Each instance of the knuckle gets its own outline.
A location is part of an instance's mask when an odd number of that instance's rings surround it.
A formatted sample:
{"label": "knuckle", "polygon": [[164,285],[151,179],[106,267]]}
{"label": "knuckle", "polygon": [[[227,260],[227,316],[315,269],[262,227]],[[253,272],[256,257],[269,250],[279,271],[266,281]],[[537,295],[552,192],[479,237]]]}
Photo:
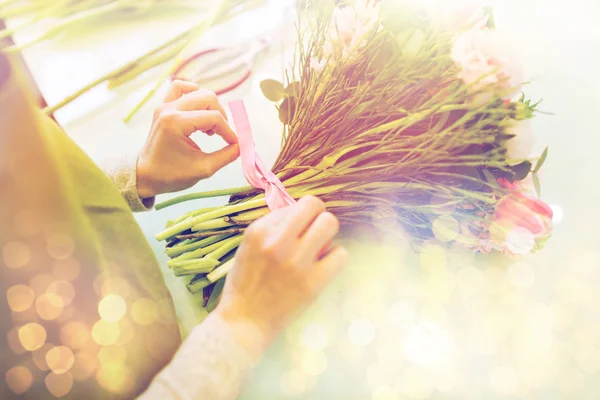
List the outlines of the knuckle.
{"label": "knuckle", "polygon": [[167,109],[163,109],[159,114],[157,118],[157,122],[160,127],[164,129],[172,129],[177,119],[178,115],[175,111]]}
{"label": "knuckle", "polygon": [[321,217],[326,225],[332,228],[332,230],[338,231],[340,227],[339,219],[333,214],[330,212],[322,212]]}
{"label": "knuckle", "polygon": [[323,202],[318,197],[310,195],[303,197],[303,200],[308,206],[318,208],[325,209],[325,206]]}

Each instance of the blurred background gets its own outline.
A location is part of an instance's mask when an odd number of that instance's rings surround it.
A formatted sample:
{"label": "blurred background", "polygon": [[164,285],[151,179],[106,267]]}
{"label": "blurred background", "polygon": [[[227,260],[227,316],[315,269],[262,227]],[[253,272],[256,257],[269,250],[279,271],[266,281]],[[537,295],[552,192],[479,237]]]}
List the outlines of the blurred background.
{"label": "blurred background", "polygon": [[[544,99],[540,109],[553,115],[540,115],[532,122],[537,136],[536,155],[549,146],[549,156],[543,171],[543,198],[554,210],[555,233],[542,252],[513,261],[495,257],[451,252],[434,248],[419,257],[404,243],[370,243],[351,239],[346,242],[352,254],[352,267],[275,343],[255,373],[243,399],[484,399],[563,399],[594,400],[600,398],[600,212],[600,168],[596,165],[600,139],[597,120],[600,112],[600,7],[598,0],[521,0],[481,1],[482,5],[494,5],[498,30],[509,39],[519,54],[530,84],[524,89],[531,99]],[[170,10],[133,18],[101,20],[102,30],[89,23],[79,34],[62,35],[22,51],[23,59],[46,104],[55,104],[86,83],[197,22],[200,14]],[[275,0],[208,31],[197,45],[198,49],[238,44],[266,36],[270,42],[269,50],[253,68],[253,77],[222,100],[244,99],[250,115],[259,154],[270,164],[279,150],[281,127],[275,108],[260,92],[259,81],[268,78],[280,79],[292,59],[295,37],[293,1]],[[112,91],[100,86],[54,115],[69,135],[99,164],[140,150],[149,129],[153,108],[158,105],[167,85],[127,125],[122,121],[162,73],[152,69],[141,78]],[[137,218],[159,258],[185,333],[205,317],[200,297],[189,295],[184,282],[174,277],[167,267],[162,245],[153,239],[167,221],[193,209],[224,204],[224,198],[185,203],[159,212],[140,214]],[[210,181],[199,183],[191,192],[234,187],[244,185],[239,163],[226,168]],[[13,38],[17,44],[31,40],[37,32],[16,33]],[[208,150],[220,144],[210,139],[204,145]],[[6,20],[7,26],[18,26],[19,21]]]}

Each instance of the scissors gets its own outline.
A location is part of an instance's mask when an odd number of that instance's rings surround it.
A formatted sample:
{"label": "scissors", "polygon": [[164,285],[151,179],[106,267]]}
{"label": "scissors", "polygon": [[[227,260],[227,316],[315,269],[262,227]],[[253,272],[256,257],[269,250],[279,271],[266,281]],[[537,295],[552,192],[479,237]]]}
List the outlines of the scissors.
{"label": "scissors", "polygon": [[214,83],[217,81],[222,82],[220,88],[214,91],[218,96],[232,91],[240,86],[244,83],[251,77],[253,68],[255,66],[257,58],[267,52],[270,46],[270,42],[265,37],[248,43],[221,48],[213,48],[207,49],[193,55],[185,60],[171,76],[171,80],[185,80],[205,85],[209,82]]}

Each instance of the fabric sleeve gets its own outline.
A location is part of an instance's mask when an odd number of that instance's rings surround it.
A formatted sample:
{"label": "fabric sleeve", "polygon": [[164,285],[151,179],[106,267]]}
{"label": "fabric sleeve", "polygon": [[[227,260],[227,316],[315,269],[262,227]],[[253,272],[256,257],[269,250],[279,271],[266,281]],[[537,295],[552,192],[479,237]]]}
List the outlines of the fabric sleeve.
{"label": "fabric sleeve", "polygon": [[141,199],[138,194],[137,187],[137,155],[130,155],[109,161],[102,166],[103,170],[113,183],[126,201],[133,212],[142,212],[151,210],[154,206],[155,201],[155,197],[145,199]]}
{"label": "fabric sleeve", "polygon": [[214,313],[208,316],[203,323],[195,327],[190,335],[178,351],[171,362],[155,378],[145,393],[140,396],[139,400],[191,400],[195,399],[232,400],[238,397],[242,388],[257,360],[252,357],[236,339],[232,333],[230,326]]}

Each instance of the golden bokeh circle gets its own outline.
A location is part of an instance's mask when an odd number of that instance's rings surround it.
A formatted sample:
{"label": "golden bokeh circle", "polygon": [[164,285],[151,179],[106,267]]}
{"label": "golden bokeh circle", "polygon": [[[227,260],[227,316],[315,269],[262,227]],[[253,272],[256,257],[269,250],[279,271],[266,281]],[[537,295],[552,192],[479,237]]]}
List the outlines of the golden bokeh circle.
{"label": "golden bokeh circle", "polygon": [[115,393],[124,394],[130,392],[134,386],[134,378],[132,372],[126,364],[121,364],[112,363],[108,364],[102,365],[96,374],[96,379],[101,386],[108,391]]}
{"label": "golden bokeh circle", "polygon": [[35,306],[38,314],[41,319],[46,320],[54,320],[59,317],[62,313],[64,309],[63,301],[61,297],[53,293],[45,293],[36,300]]}
{"label": "golden bokeh circle", "polygon": [[98,354],[98,359],[102,365],[115,364],[121,364],[125,363],[127,356],[126,349],[122,346],[116,345],[112,345],[101,348]]}
{"label": "golden bokeh circle", "polygon": [[19,328],[18,332],[18,336],[21,343],[24,348],[29,351],[33,351],[38,349],[42,347],[46,340],[47,335],[45,330],[43,326],[37,323],[29,323]]}
{"label": "golden bokeh circle", "polygon": [[112,294],[104,297],[99,303],[98,308],[98,312],[100,316],[104,321],[111,322],[117,322],[122,319],[125,314],[127,309],[125,300],[121,296]]}
{"label": "golden bokeh circle", "polygon": [[52,372],[46,376],[45,381],[46,386],[49,392],[54,396],[58,398],[62,397],[68,394],[71,390],[73,386],[73,380],[72,375],[68,373],[57,374]]}
{"label": "golden bokeh circle", "polygon": [[50,369],[56,374],[63,374],[69,371],[73,365],[74,361],[74,355],[71,349],[65,346],[56,346],[49,350],[46,354],[46,362]]}
{"label": "golden bokeh circle", "polygon": [[72,284],[65,280],[60,280],[52,282],[48,287],[46,292],[54,294],[62,298],[63,306],[67,306],[71,304],[75,296],[75,290]]}
{"label": "golden bokeh circle", "polygon": [[135,301],[132,306],[130,311],[131,317],[135,323],[139,324],[144,326],[152,324],[155,320],[155,310],[156,306],[153,300],[149,298],[142,298]]}
{"label": "golden bokeh circle", "polygon": [[10,268],[15,269],[21,268],[28,264],[31,258],[31,252],[28,246],[22,242],[18,241],[7,242],[2,251],[3,260],[6,266]]}
{"label": "golden bokeh circle", "polygon": [[8,304],[11,310],[15,312],[22,312],[28,310],[32,306],[35,299],[35,293],[30,287],[25,285],[20,284],[10,287],[7,291],[6,296]]}
{"label": "golden bokeh circle", "polygon": [[27,368],[23,366],[15,366],[6,371],[5,376],[5,380],[7,384],[11,391],[18,395],[22,394],[29,390],[33,382],[33,377],[31,371]]}
{"label": "golden bokeh circle", "polygon": [[64,260],[69,258],[73,255],[75,248],[75,243],[71,235],[64,233],[55,233],[48,236],[46,241],[48,254],[55,260]]}
{"label": "golden bokeh circle", "polygon": [[41,273],[36,275],[30,279],[29,285],[38,297],[44,294],[49,286],[55,281],[54,277],[50,274],[45,273]]}
{"label": "golden bokeh circle", "polygon": [[92,336],[95,342],[100,345],[104,346],[108,346],[116,343],[119,338],[120,332],[120,326],[116,323],[108,322],[104,320],[101,320],[94,324],[92,331]]}

